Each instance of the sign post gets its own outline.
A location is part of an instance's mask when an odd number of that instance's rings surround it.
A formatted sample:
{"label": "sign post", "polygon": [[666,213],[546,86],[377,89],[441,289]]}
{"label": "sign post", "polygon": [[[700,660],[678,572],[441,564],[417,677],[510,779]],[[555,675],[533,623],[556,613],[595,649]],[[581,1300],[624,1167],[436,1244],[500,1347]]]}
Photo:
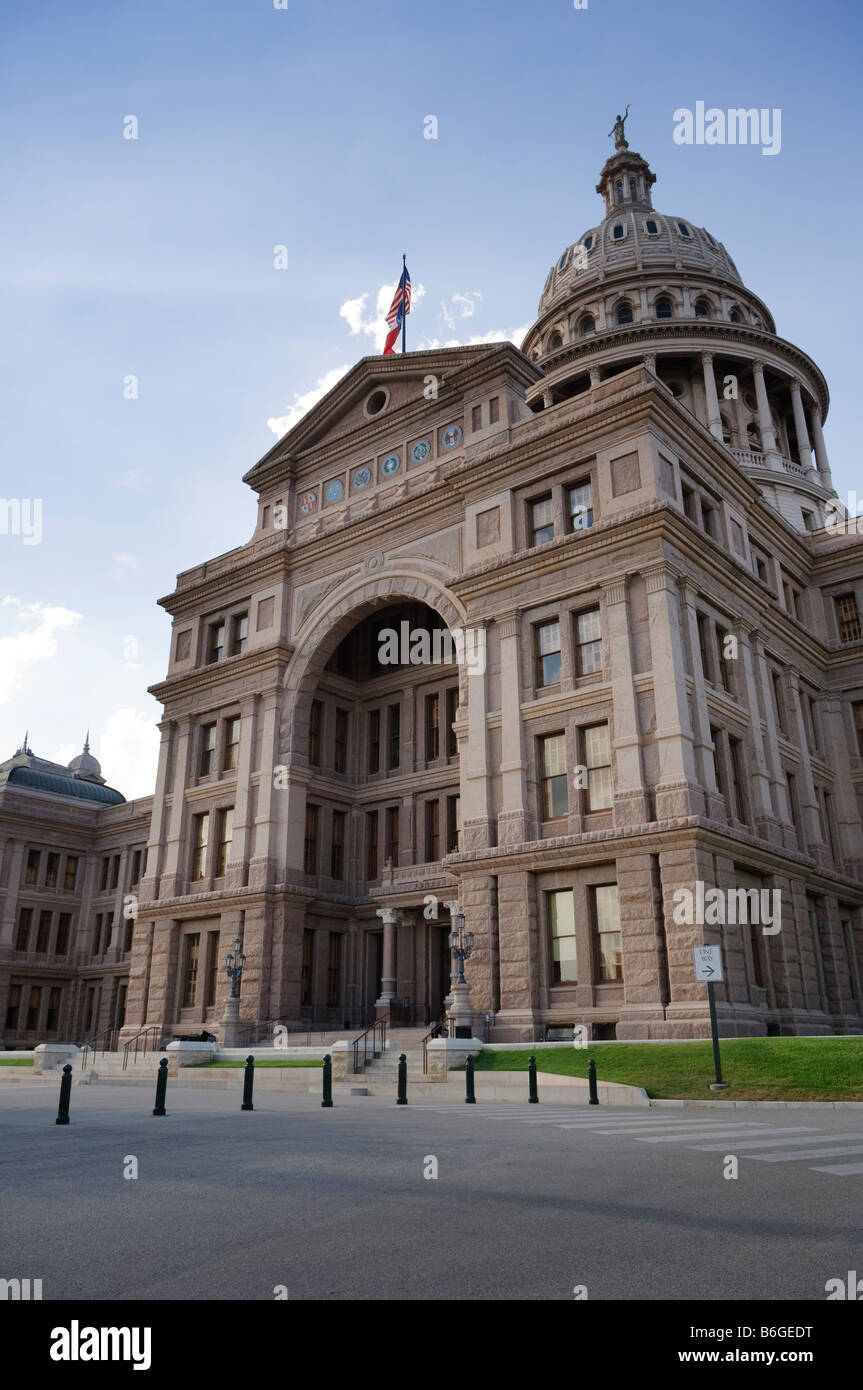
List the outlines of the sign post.
{"label": "sign post", "polygon": [[694,950],[695,972],[696,980],[706,982],[707,988],[715,1072],[715,1082],[711,1084],[711,1090],[720,1090],[729,1088],[722,1078],[714,986],[717,981],[722,983],[724,976],[720,946],[696,946]]}

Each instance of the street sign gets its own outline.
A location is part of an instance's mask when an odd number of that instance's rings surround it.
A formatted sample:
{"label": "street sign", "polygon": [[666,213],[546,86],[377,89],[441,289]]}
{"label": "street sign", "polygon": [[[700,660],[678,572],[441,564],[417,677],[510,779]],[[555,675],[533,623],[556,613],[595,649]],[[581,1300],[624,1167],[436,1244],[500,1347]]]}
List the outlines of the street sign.
{"label": "street sign", "polygon": [[694,950],[695,972],[696,980],[706,982],[722,982],[724,979],[720,946],[696,946]]}

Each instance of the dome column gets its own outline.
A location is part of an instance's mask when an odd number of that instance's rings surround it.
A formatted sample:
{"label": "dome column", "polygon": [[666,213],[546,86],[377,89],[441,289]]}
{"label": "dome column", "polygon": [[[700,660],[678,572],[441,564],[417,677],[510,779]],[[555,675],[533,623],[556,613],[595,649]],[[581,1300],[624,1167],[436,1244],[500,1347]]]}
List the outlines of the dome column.
{"label": "dome column", "polygon": [[781,458],[773,425],[764,378],[763,363],[754,360],[752,367],[758,409],[759,427],[761,435],[763,452],[767,466],[777,470],[782,470]]}
{"label": "dome column", "polygon": [[825,443],[822,430],[821,414],[820,407],[816,404],[812,410],[812,431],[818,475],[823,486],[829,491],[833,492],[833,482]]}
{"label": "dome column", "polygon": [[713,364],[713,353],[705,352],[699,355],[702,365],[707,409],[708,425],[711,433],[719,442],[723,441],[722,425]]}
{"label": "dome column", "polygon": [[817,476],[814,464],[808,430],[801,395],[801,384],[796,378],[791,381],[791,392],[792,408],[800,462],[807,472],[807,477]]}

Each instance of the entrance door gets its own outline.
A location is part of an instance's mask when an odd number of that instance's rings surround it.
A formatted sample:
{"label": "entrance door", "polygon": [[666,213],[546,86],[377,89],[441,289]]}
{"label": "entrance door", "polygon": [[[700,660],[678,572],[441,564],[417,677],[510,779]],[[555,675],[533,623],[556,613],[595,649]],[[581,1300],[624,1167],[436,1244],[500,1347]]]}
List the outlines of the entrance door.
{"label": "entrance door", "polygon": [[435,1023],[443,1016],[446,1006],[444,1001],[450,991],[451,983],[451,954],[449,946],[450,925],[442,926],[430,925],[431,941],[431,954],[429,983],[430,1021]]}

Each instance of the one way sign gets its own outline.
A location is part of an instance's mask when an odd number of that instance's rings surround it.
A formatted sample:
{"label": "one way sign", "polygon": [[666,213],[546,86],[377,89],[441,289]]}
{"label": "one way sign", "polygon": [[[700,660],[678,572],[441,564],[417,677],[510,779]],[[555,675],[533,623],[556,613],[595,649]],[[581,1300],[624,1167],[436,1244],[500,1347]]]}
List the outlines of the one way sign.
{"label": "one way sign", "polygon": [[721,950],[720,946],[698,946],[694,948],[695,974],[697,981],[716,982],[722,982],[724,978],[722,965]]}

